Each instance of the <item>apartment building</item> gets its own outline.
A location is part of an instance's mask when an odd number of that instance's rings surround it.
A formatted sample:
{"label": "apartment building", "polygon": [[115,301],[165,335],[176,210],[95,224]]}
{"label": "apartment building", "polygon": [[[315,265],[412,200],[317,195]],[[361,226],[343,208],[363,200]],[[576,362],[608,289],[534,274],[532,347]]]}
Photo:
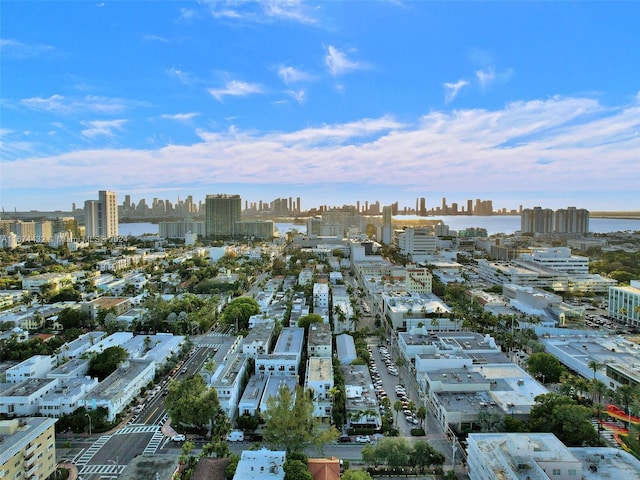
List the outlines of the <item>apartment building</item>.
{"label": "apartment building", "polygon": [[57,465],[55,447],[55,419],[34,417],[8,420],[0,420],[0,464],[0,479],[45,479],[54,474]]}

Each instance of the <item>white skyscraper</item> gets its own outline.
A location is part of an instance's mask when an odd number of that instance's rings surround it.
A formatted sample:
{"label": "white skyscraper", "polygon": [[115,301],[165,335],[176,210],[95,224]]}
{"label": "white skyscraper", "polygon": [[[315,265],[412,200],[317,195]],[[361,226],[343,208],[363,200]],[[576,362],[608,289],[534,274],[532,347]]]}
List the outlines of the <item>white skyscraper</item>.
{"label": "white skyscraper", "polygon": [[85,201],[85,231],[87,237],[91,237],[112,238],[118,236],[118,217],[117,194],[114,192],[100,190],[98,200],[89,200]]}

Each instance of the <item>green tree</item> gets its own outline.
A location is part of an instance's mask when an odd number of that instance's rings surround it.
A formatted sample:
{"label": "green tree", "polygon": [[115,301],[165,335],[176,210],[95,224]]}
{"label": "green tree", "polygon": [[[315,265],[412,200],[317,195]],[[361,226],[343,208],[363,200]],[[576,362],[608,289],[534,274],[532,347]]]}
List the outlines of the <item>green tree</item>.
{"label": "green tree", "polygon": [[334,426],[327,430],[320,431],[318,421],[313,415],[314,406],[311,394],[298,385],[293,393],[288,387],[284,386],[278,390],[277,395],[269,397],[264,415],[265,424],[263,430],[263,439],[272,447],[285,449],[288,453],[301,451],[309,445],[313,445],[317,448],[322,448],[325,444],[336,440],[340,435]]}
{"label": "green tree", "polygon": [[444,455],[438,451],[427,442],[422,440],[419,440],[413,443],[413,447],[411,451],[409,460],[411,465],[419,467],[423,473],[424,469],[433,465],[441,466],[445,460]]}
{"label": "green tree", "polygon": [[88,374],[93,377],[97,377],[99,381],[103,380],[117,369],[120,363],[126,359],[128,355],[127,350],[119,346],[114,346],[106,349],[102,352],[92,357],[89,363],[89,369]]}
{"label": "green tree", "polygon": [[256,315],[260,313],[260,308],[257,302],[252,297],[240,297],[231,301],[226,307],[223,313],[222,320],[225,324],[237,327],[237,330],[246,330],[249,325],[249,319],[252,315]]}
{"label": "green tree", "polygon": [[75,328],[79,328],[84,327],[88,319],[88,315],[79,309],[74,309],[67,307],[58,313],[58,317],[57,321],[63,326],[64,330]]}
{"label": "green tree", "polygon": [[285,474],[284,480],[312,480],[313,478],[310,472],[306,463],[304,463],[300,460],[295,459],[293,460],[287,460],[283,467]]}
{"label": "green tree", "polygon": [[303,327],[307,330],[311,324],[314,323],[321,323],[323,322],[323,318],[319,315],[317,314],[311,313],[300,318],[298,322],[298,327]]}
{"label": "green tree", "polygon": [[426,407],[423,405],[417,409],[416,416],[420,422],[420,427],[424,429],[425,427],[425,423],[424,421],[427,417],[427,411]]}
{"label": "green tree", "polygon": [[588,362],[588,367],[593,370],[593,379],[595,380],[596,373],[599,368],[602,367],[602,364],[595,360],[592,360]]}
{"label": "green tree", "polygon": [[531,431],[554,433],[562,442],[569,446],[595,446],[599,445],[598,435],[591,422],[592,409],[577,404],[573,398],[555,393],[549,393],[536,397],[536,403],[532,408],[530,414],[530,427]]}
{"label": "green tree", "polygon": [[526,362],[527,368],[530,374],[534,377],[540,377],[544,375],[545,383],[555,383],[559,381],[560,377],[564,370],[563,366],[557,358],[550,354],[543,352],[541,353],[535,353],[529,356]]}
{"label": "green tree", "polygon": [[231,430],[231,425],[226,414],[220,406],[216,390],[207,388],[205,381],[200,375],[192,375],[181,381],[173,381],[169,384],[168,393],[165,399],[165,407],[174,424],[201,426],[209,425],[212,442],[224,439]]}
{"label": "green tree", "polygon": [[410,460],[413,449],[405,437],[384,437],[375,447],[380,458],[384,458],[387,465],[392,468],[396,468],[410,465]]}

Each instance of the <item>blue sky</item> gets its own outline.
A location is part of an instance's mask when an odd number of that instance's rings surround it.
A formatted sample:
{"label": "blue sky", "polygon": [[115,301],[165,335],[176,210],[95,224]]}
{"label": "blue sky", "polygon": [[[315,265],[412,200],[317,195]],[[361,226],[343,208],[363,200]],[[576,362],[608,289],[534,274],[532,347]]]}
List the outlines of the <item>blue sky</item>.
{"label": "blue sky", "polygon": [[250,202],[300,195],[303,208],[369,201],[414,206],[416,197],[426,197],[427,207],[479,198],[493,200],[496,208],[576,206],[593,210],[640,210],[640,2],[460,2],[362,1],[358,2],[236,1],[0,2],[0,206],[6,210],[63,209],[97,197],[97,189],[116,190],[120,197],[176,199],[191,194],[198,200],[210,193],[237,193]]}

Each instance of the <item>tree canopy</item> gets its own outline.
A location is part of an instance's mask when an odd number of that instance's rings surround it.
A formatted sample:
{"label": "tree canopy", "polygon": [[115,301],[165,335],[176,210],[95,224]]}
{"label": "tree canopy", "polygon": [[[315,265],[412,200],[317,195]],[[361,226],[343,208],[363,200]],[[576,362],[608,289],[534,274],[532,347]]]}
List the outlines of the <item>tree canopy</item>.
{"label": "tree canopy", "polygon": [[573,398],[555,393],[549,393],[536,397],[536,404],[532,407],[530,415],[530,431],[554,433],[560,440],[568,446],[596,446],[600,444],[597,432],[590,421],[594,411],[587,407],[579,405]]}
{"label": "tree canopy", "polygon": [[559,381],[561,376],[565,369],[561,362],[554,356],[548,353],[542,352],[540,353],[535,353],[529,356],[526,362],[529,373],[534,377],[538,378],[544,376],[544,383],[555,383]]}
{"label": "tree canopy", "polygon": [[178,424],[199,426],[210,425],[212,429],[211,435],[212,441],[224,438],[231,430],[231,425],[226,414],[221,408],[216,390],[208,388],[202,376],[198,375],[192,375],[181,381],[172,381],[169,386],[167,395],[165,399],[165,406],[173,423]]}
{"label": "tree canopy", "polygon": [[222,320],[228,325],[237,326],[237,330],[244,330],[248,328],[249,324],[249,318],[253,315],[260,314],[260,308],[257,302],[252,297],[240,297],[231,301],[224,310]]}
{"label": "tree canopy", "polygon": [[106,349],[102,352],[92,357],[89,363],[89,375],[93,377],[97,377],[99,381],[103,380],[117,369],[120,363],[126,359],[128,355],[127,350],[119,346],[114,346]]}
{"label": "tree canopy", "polygon": [[318,431],[318,421],[313,415],[314,406],[311,394],[298,385],[293,393],[288,387],[284,386],[278,390],[278,395],[267,398],[267,407],[264,413],[265,424],[263,430],[264,441],[273,447],[285,449],[289,453],[302,451],[308,446],[313,445],[317,448],[321,448],[325,444],[333,441],[339,437],[339,433],[333,426],[328,430]]}

